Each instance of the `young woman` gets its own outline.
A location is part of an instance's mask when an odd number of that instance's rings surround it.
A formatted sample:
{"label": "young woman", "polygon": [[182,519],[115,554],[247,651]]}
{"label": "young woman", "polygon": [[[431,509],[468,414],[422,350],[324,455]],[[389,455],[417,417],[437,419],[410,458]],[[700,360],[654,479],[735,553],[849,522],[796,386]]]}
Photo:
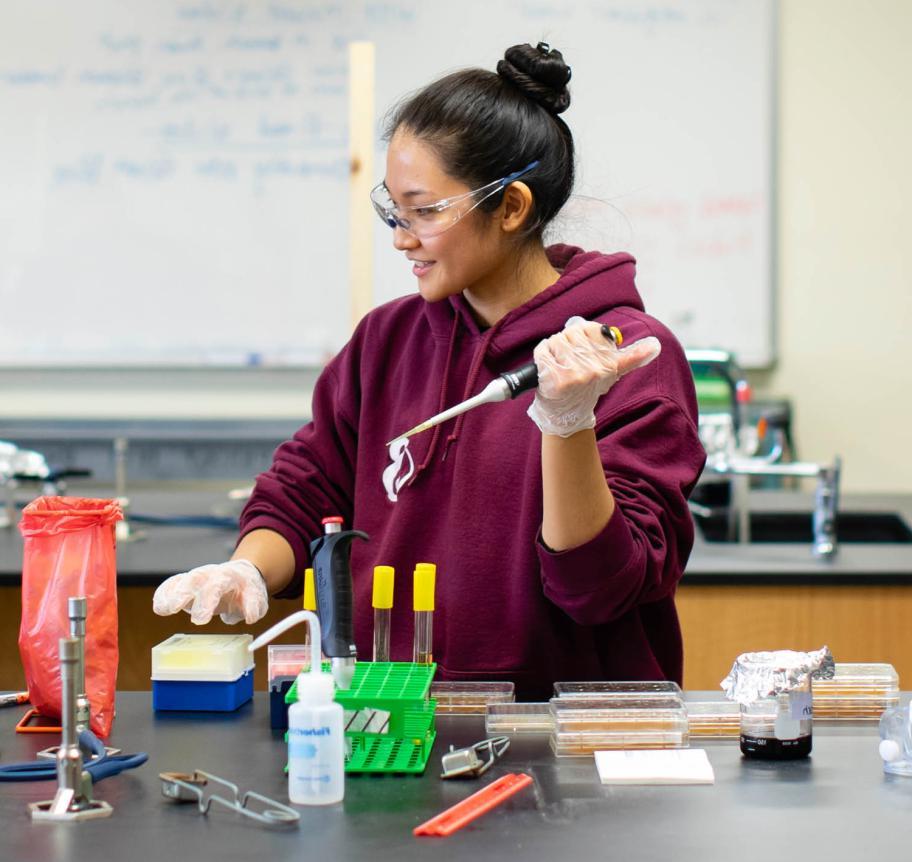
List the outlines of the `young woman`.
{"label": "young woman", "polygon": [[[543,230],[567,201],[573,186],[574,151],[571,133],[559,116],[569,105],[569,69],[559,52],[543,44],[513,46],[493,73],[474,68],[446,76],[400,104],[388,124],[386,176],[371,195],[375,209],[392,228],[393,246],[411,262],[419,293],[383,305],[364,317],[350,341],[325,369],[315,388],[311,421],[278,449],[271,470],[261,475],[241,519],[241,538],[232,561],[173,576],[155,594],[156,613],[190,610],[194,622],[205,623],[216,612],[228,620],[253,622],[266,612],[267,594],[299,596],[310,542],[322,533],[321,518],[336,514],[371,538],[352,545],[356,639],[361,657],[370,657],[372,566],[394,565],[396,572],[392,659],[410,661],[412,645],[411,573],[419,560],[438,565],[433,652],[439,679],[514,680],[520,697],[547,698],[554,680],[682,678],[682,643],[673,597],[694,539],[686,500],[704,465],[692,379],[680,345],[663,325],[646,314],[635,286],[632,257],[543,244]],[[496,376],[534,357],[541,378],[537,391],[500,404],[486,405],[406,441],[386,444],[426,418],[475,394]],[[619,328],[624,340],[620,349],[602,334],[602,323]]]}

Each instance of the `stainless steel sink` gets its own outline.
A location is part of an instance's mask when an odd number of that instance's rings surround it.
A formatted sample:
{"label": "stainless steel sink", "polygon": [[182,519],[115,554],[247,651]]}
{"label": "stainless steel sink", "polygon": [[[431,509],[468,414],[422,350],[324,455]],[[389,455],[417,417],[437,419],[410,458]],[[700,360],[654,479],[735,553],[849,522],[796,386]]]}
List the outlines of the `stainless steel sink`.
{"label": "stainless steel sink", "polygon": [[[897,543],[904,544],[912,543],[912,530],[903,518],[893,512],[839,512],[836,517],[836,537],[838,543],[883,544]],[[755,511],[750,513],[750,543],[812,543],[814,536],[811,512],[771,512]],[[695,518],[696,525],[707,542],[731,543],[729,518],[725,512],[714,512],[708,516]]]}

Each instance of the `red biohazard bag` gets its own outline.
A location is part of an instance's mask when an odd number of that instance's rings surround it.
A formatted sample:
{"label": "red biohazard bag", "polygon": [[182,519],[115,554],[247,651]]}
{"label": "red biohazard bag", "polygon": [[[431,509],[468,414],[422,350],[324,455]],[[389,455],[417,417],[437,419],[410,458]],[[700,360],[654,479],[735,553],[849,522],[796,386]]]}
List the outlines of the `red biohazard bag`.
{"label": "red biohazard bag", "polygon": [[91,707],[90,727],[100,738],[108,737],[113,720],[118,656],[118,626],[116,586],[115,523],[123,518],[120,504],[112,500],[52,496],[37,498],[24,509],[19,527],[24,539],[22,582],[22,615],[18,642],[31,704],[40,714],[60,718],[62,701],[59,656],[59,638],[69,636],[68,597],[83,596],[87,599],[85,654],[86,691]]}

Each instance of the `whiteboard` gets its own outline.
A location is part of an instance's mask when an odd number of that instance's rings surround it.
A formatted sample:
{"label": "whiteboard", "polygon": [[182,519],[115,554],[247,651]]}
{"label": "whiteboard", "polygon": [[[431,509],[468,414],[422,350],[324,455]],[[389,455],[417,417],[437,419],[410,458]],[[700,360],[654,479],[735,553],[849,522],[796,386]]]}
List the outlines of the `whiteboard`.
{"label": "whiteboard", "polygon": [[[303,365],[320,363],[349,337],[347,44],[364,38],[376,43],[377,172],[384,170],[381,117],[397,99],[446,72],[473,64],[490,69],[513,42],[545,40],[561,49],[573,69],[571,109],[564,115],[578,144],[577,193],[549,237],[607,251],[628,250],[638,258],[638,284],[649,311],[669,325],[686,346],[731,348],[745,366],[767,365],[773,358],[773,193],[775,0],[655,0],[518,2],[307,2],[303,0],[32,0],[24,4],[5,1],[0,41],[0,361],[6,366],[79,365]],[[374,235],[375,303],[415,291],[414,277],[379,219]]]}

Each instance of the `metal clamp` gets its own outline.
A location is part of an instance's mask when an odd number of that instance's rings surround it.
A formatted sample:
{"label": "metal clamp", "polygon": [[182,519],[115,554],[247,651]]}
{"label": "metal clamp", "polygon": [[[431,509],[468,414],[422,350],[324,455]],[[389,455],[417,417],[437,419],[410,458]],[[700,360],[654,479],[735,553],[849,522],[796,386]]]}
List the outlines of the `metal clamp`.
{"label": "metal clamp", "polygon": [[[248,791],[241,795],[238,786],[224,779],[200,770],[196,770],[192,773],[164,772],[159,774],[162,784],[162,796],[177,802],[196,802],[200,813],[207,814],[212,803],[216,803],[265,825],[274,826],[286,826],[296,824],[300,818],[299,812],[292,808],[253,791]],[[210,784],[217,785],[230,791],[227,797],[213,793],[205,796],[204,789]],[[252,800],[263,803],[261,811],[248,806]]]}
{"label": "metal clamp", "polygon": [[443,771],[441,775],[443,779],[468,777],[473,778],[480,776],[490,768],[509,748],[510,740],[506,735],[487,739],[465,748],[456,749],[451,744],[449,752],[443,755],[442,760]]}

